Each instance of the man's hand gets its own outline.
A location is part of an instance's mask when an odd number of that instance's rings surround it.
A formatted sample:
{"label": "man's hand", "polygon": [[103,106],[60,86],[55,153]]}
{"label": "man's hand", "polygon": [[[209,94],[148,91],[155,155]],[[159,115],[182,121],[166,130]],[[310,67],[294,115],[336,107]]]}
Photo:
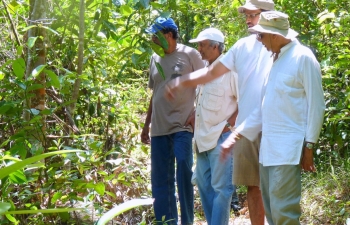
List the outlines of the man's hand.
{"label": "man's hand", "polygon": [[311,149],[304,147],[303,155],[302,157],[301,164],[301,168],[305,171],[311,172],[315,172],[316,170],[315,165],[314,167],[313,156],[313,149]]}
{"label": "man's hand", "polygon": [[221,152],[220,159],[222,162],[226,160],[232,149],[232,148],[236,142],[240,137],[240,135],[236,132],[232,132],[229,137],[221,144],[222,151]]}
{"label": "man's hand", "polygon": [[150,144],[149,129],[149,127],[148,126],[144,126],[141,133],[141,142],[145,144]]}
{"label": "man's hand", "polygon": [[165,93],[165,98],[170,101],[174,99],[175,99],[177,90],[178,89],[180,85],[180,81],[179,78],[181,77],[177,77],[171,80],[166,84]]}
{"label": "man's hand", "polygon": [[189,125],[192,126],[194,132],[195,126],[195,109],[189,116],[186,121],[185,125],[184,125],[185,127]]}

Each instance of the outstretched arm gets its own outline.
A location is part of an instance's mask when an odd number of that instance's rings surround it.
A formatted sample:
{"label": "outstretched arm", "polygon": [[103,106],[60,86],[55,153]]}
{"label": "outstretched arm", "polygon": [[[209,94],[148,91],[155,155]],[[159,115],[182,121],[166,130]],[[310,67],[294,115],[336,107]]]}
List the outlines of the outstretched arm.
{"label": "outstretched arm", "polygon": [[208,67],[198,70],[188,74],[183,75],[172,80],[168,82],[167,87],[165,90],[165,95],[167,99],[171,100],[175,98],[176,92],[178,88],[183,87],[195,87],[199,84],[204,84],[209,82],[217,78],[230,71],[228,68],[224,66],[221,62],[217,62],[214,66],[213,64]]}

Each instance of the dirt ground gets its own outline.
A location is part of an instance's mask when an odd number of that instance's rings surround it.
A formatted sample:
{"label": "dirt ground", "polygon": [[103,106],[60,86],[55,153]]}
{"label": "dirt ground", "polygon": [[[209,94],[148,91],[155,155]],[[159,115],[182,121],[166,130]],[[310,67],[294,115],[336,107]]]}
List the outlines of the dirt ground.
{"label": "dirt ground", "polygon": [[[246,195],[244,194],[239,194],[239,197],[240,205],[242,208],[240,211],[235,213],[231,210],[231,216],[230,220],[229,225],[251,225],[248,208],[246,197]],[[195,221],[194,225],[207,225],[207,222],[198,220],[199,221]],[[200,207],[199,204],[197,207],[195,204],[195,208]],[[265,220],[265,224],[267,225],[268,224]]]}

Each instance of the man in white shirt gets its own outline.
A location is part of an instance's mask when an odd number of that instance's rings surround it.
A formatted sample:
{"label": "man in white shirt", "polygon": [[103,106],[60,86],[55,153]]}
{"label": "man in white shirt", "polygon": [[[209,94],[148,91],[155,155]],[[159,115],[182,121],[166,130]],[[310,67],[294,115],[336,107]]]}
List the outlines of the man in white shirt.
{"label": "man in white shirt", "polygon": [[289,28],[288,16],[280,12],[265,12],[260,15],[259,23],[248,30],[257,33],[257,38],[267,49],[273,53],[274,62],[263,90],[263,98],[261,106],[247,119],[248,123],[243,123],[237,127],[234,134],[227,139],[223,145],[229,154],[230,145],[235,143],[236,136],[242,135],[252,140],[257,134],[257,127],[262,127],[262,139],[260,149],[260,169],[261,187],[267,220],[270,225],[288,224],[289,225],[300,224],[299,220],[301,213],[300,205],[301,191],[301,169],[311,172],[315,171],[313,160],[313,145],[317,142],[321,129],[324,116],[325,105],[322,87],[320,66],[311,50],[298,42],[295,38],[299,33]]}
{"label": "man in white shirt", "polygon": [[[239,112],[235,124],[240,124],[260,105],[261,97],[261,92],[264,81],[271,67],[272,61],[270,54],[258,40],[254,34],[238,40],[220,60],[221,61],[210,66],[182,76],[175,79],[168,83],[168,88],[165,95],[170,99],[174,98],[177,90],[181,87],[189,87],[209,82],[214,79],[217,78],[230,71],[237,73],[238,77],[239,100],[238,104]],[[247,196],[248,206],[250,218],[252,225],[264,225],[264,211],[261,193],[259,187],[260,183],[259,176],[259,163],[258,158],[260,141],[259,137],[252,141],[242,137],[233,150],[234,169],[233,170],[233,183],[237,185],[245,185],[248,187]],[[245,4],[237,9],[245,16],[248,28],[252,27],[258,23],[259,16],[262,11],[274,10],[274,4],[272,0],[247,0]]]}
{"label": "man in white shirt", "polygon": [[[235,190],[232,180],[233,161],[231,157],[222,162],[220,158],[221,149],[220,145],[231,133],[230,127],[234,126],[237,114],[237,75],[231,71],[208,83],[198,86],[197,94],[196,109],[190,118],[195,120],[194,127],[194,136],[197,156],[196,173],[196,181],[205,215],[208,225],[214,225],[218,224],[223,225],[228,224],[230,215],[230,206],[232,194]],[[208,66],[219,61],[222,55],[224,48],[224,36],[222,32],[215,28],[209,28],[199,33],[198,37],[189,41],[192,43],[198,43],[198,48],[203,60],[208,61]]]}

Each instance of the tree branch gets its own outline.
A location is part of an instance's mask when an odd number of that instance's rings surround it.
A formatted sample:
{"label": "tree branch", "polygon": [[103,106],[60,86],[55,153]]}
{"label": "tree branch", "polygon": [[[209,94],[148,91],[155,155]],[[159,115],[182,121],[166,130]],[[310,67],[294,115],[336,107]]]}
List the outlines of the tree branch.
{"label": "tree branch", "polygon": [[[10,21],[11,27],[15,37],[16,41],[19,46],[21,46],[21,43],[18,37],[17,30],[16,31],[15,26],[12,20],[11,14],[9,12],[7,8],[7,6],[4,0],[2,0],[2,2],[4,6],[6,13],[7,16]],[[24,56],[23,57],[24,59]]]}

